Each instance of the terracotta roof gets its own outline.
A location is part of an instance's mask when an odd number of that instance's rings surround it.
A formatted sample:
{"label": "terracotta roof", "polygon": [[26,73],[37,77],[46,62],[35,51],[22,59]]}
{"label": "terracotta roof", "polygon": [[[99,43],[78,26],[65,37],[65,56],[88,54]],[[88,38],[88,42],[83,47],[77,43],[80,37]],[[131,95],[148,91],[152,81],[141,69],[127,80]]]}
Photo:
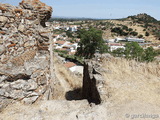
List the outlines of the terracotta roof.
{"label": "terracotta roof", "polygon": [[65,67],[70,68],[74,66],[76,66],[76,64],[72,62],[68,62],[64,64]]}
{"label": "terracotta roof", "polygon": [[63,44],[67,41],[58,41],[55,43],[59,44]]}
{"label": "terracotta roof", "polygon": [[73,45],[75,43],[67,43],[67,45]]}
{"label": "terracotta roof", "polygon": [[60,48],[60,50],[67,51],[67,48]]}
{"label": "terracotta roof", "polygon": [[56,37],[60,34],[54,34],[53,37]]}

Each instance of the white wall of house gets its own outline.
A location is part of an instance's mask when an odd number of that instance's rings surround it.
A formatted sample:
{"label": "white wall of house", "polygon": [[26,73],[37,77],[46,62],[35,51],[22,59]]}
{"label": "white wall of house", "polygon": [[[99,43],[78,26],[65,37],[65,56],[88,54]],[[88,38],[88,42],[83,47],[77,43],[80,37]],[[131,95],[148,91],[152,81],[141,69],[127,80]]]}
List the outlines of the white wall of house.
{"label": "white wall of house", "polygon": [[114,50],[119,49],[117,48],[121,48],[125,49],[125,47],[123,46],[110,46],[110,51],[112,52]]}
{"label": "white wall of house", "polygon": [[141,42],[141,43],[145,41],[144,39],[136,38],[129,37],[125,39],[129,42]]}
{"label": "white wall of house", "polygon": [[124,41],[127,39],[123,38],[117,38],[116,37],[115,42]]}
{"label": "white wall of house", "polygon": [[72,66],[74,67],[70,67],[69,70],[72,72],[76,71],[76,66]]}
{"label": "white wall of house", "polygon": [[56,46],[55,49],[61,49],[63,47],[61,46]]}
{"label": "white wall of house", "polygon": [[72,72],[76,72],[82,74],[83,74],[83,66],[74,66],[68,69]]}
{"label": "white wall of house", "polygon": [[76,49],[77,49],[78,45],[78,43],[74,43],[72,46]]}
{"label": "white wall of house", "polygon": [[73,49],[69,49],[72,50],[69,52],[75,52],[77,51]]}

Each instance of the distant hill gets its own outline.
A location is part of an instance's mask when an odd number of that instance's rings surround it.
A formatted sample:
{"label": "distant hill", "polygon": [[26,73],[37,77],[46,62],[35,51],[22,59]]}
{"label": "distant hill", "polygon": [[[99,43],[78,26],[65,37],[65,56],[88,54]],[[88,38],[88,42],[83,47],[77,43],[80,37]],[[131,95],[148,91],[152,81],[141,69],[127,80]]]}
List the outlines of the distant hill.
{"label": "distant hill", "polygon": [[159,21],[153,17],[145,13],[143,13],[136,15],[132,16],[128,16],[127,18],[139,23],[159,23],[160,21]]}
{"label": "distant hill", "polygon": [[144,31],[145,30],[152,34],[157,38],[160,40],[160,21],[159,21],[153,17],[145,13],[143,13],[136,15],[132,16],[128,16],[125,20],[132,20],[134,24],[135,23],[141,24],[142,27],[144,27]]}

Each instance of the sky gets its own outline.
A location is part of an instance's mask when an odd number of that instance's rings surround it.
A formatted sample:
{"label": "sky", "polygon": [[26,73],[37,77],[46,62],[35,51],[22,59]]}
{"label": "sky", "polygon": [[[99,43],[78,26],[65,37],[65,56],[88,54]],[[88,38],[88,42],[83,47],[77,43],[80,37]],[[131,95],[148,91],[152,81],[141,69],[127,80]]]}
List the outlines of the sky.
{"label": "sky", "polygon": [[[103,18],[108,19],[123,18],[131,15],[135,15],[141,13],[146,13],[150,15],[158,20],[160,20],[160,13],[159,15],[160,9],[160,0],[40,0],[46,4],[53,7],[53,10],[52,17],[56,16],[65,17],[76,17],[95,18]],[[0,2],[4,3],[8,3],[14,5],[18,5],[19,2],[21,2],[21,0],[0,0]]]}

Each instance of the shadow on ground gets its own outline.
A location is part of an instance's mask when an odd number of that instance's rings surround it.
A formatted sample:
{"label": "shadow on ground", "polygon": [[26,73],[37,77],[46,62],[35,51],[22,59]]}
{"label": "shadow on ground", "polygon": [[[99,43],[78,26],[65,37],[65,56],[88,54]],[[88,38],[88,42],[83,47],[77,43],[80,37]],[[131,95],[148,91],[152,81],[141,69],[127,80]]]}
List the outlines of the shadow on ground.
{"label": "shadow on ground", "polygon": [[66,92],[65,96],[66,100],[82,100],[81,90],[83,89],[80,88],[76,88],[76,89]]}

